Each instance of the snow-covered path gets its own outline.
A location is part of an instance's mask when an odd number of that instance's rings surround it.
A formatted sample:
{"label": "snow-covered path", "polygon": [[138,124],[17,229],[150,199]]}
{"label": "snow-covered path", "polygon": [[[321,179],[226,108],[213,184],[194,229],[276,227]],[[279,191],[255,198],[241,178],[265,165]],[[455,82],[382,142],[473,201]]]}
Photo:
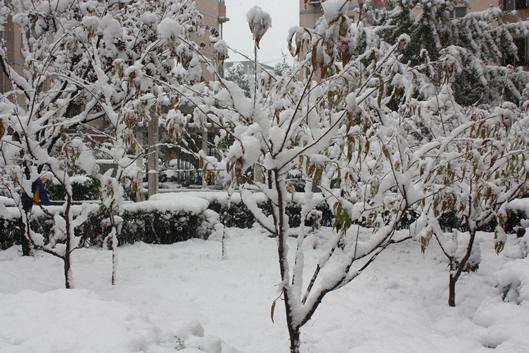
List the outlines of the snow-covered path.
{"label": "snow-covered path", "polygon": [[[74,254],[75,291],[63,290],[61,262],[45,254],[39,254],[34,258],[22,258],[15,247],[0,253],[0,353],[57,353],[61,352],[112,353],[158,353],[173,352],[180,347],[176,336],[189,336],[184,345],[195,347],[181,352],[235,353],[229,346],[246,353],[287,353],[288,344],[282,305],[277,306],[274,325],[270,319],[270,305],[277,296],[278,273],[274,240],[255,231],[230,229],[229,259],[220,261],[220,242],[196,240],[166,246],[139,244],[120,248],[118,286],[110,286],[110,252],[97,249],[82,249]],[[307,353],[375,353],[382,352],[403,353],[490,352],[495,345],[495,352],[516,353],[529,353],[529,304],[527,300],[518,305],[502,302],[494,283],[494,274],[506,260],[493,254],[491,240],[482,241],[483,262],[478,273],[463,277],[458,288],[457,308],[449,309],[447,305],[447,278],[446,265],[432,246],[427,255],[421,254],[417,243],[409,242],[396,245],[381,256],[371,268],[349,286],[328,296],[312,320],[302,331],[302,352]],[[199,323],[206,330],[204,339],[188,332],[201,329],[189,323]],[[518,260],[517,266],[529,271],[528,260]],[[225,343],[223,347],[213,336],[220,337]],[[521,289],[527,291],[529,283],[522,283]],[[307,264],[315,260],[309,254]]]}

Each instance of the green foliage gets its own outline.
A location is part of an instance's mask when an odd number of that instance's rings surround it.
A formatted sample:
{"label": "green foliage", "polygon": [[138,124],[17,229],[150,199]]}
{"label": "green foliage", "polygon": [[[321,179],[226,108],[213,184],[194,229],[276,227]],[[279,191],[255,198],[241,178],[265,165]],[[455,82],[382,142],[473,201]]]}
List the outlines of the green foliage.
{"label": "green foliage", "polygon": [[[72,196],[75,201],[90,200],[98,200],[100,197],[101,189],[101,185],[100,181],[96,178],[91,176],[87,176],[84,178],[84,182],[74,180],[71,184],[72,188]],[[47,189],[50,200],[64,200],[65,196],[64,188],[60,185],[56,184],[51,184]]]}
{"label": "green foliage", "polygon": [[[243,202],[220,203],[216,201],[212,201],[209,206],[210,209],[218,213],[222,224],[227,227],[251,228],[255,222],[255,219],[253,215]],[[285,212],[287,214],[289,222],[289,227],[299,227],[301,224],[301,213],[302,205],[292,201],[287,203],[287,206]],[[315,210],[321,212],[321,220],[319,220],[322,226],[330,226],[333,224],[334,218],[333,214],[326,202],[322,202],[316,205]],[[270,207],[269,203],[265,202],[258,205],[266,215],[270,215],[272,211]],[[305,226],[311,227],[316,225],[313,223],[319,221],[310,216],[305,222]]]}

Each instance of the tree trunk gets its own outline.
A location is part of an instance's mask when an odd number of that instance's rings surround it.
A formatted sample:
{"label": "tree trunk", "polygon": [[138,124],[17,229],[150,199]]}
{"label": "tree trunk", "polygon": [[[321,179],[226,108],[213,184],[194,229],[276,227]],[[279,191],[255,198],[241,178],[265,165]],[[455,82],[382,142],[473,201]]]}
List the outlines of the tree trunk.
{"label": "tree trunk", "polygon": [[449,280],[449,292],[448,305],[451,307],[455,307],[455,289],[457,280],[458,279],[451,274],[450,273]]}
{"label": "tree trunk", "polygon": [[[201,148],[205,155],[209,155],[208,150],[208,131],[205,120],[202,129],[202,148]],[[202,186],[203,188],[207,188],[208,184],[206,169],[207,168],[204,168],[205,161],[201,159],[201,163],[199,167],[201,168],[202,172]],[[205,116],[204,119],[206,119]]]}
{"label": "tree trunk", "polygon": [[455,287],[457,282],[461,275],[464,268],[465,268],[468,261],[471,255],[475,240],[476,234],[476,230],[472,228],[469,230],[470,236],[469,241],[467,245],[467,249],[465,255],[459,264],[456,273],[450,273],[449,282],[449,296],[448,305],[451,307],[455,307]]}
{"label": "tree trunk", "polygon": [[112,271],[111,284],[114,285],[116,284],[117,272],[118,261],[117,254],[117,244],[118,242],[116,238],[117,236],[117,231],[116,229],[116,234],[113,235],[112,240]]}
{"label": "tree trunk", "polygon": [[64,256],[64,267],[65,285],[65,289],[69,289],[73,288],[71,268],[71,262],[70,255],[67,251]]}
{"label": "tree trunk", "polygon": [[148,125],[148,164],[148,195],[149,197],[157,193],[158,193],[158,175],[159,171],[158,160],[158,151],[159,135],[158,116],[156,115],[152,115]]}
{"label": "tree trunk", "polygon": [[[22,250],[22,255],[25,256],[31,256],[31,250],[30,243],[28,239],[25,234],[24,234],[22,234],[20,239]],[[24,229],[24,233],[25,233],[25,229]],[[25,226],[23,227],[25,228]]]}
{"label": "tree trunk", "polygon": [[[27,226],[22,219],[23,215],[21,215],[19,226],[21,231],[20,242],[22,249],[22,255],[25,256],[30,256],[32,255],[31,251],[31,247],[29,239],[29,221],[27,221]],[[26,220],[29,220],[29,216],[26,212],[25,218],[26,216]]]}
{"label": "tree trunk", "polygon": [[25,256],[31,256],[31,253],[30,244],[28,240],[25,235],[22,235],[20,240],[22,248],[22,255]]}
{"label": "tree trunk", "polygon": [[221,242],[221,259],[223,260],[227,259],[227,249],[226,240],[227,242],[226,235],[226,226],[223,227],[223,232]]}
{"label": "tree trunk", "polygon": [[281,180],[278,169],[273,171],[274,183],[274,188],[277,193],[277,216],[274,216],[274,220],[278,239],[278,256],[280,268],[280,273],[283,284],[283,297],[285,305],[286,321],[290,339],[290,353],[300,353],[300,327],[295,322],[291,302],[296,299],[292,297],[290,290],[286,286],[290,283],[290,279],[288,275],[289,271],[288,259],[287,234],[288,223],[286,222],[285,215],[285,209],[284,180]]}
{"label": "tree trunk", "polygon": [[[144,165],[144,157],[140,157],[136,159],[136,165],[138,170],[137,177],[137,184],[138,182],[136,193],[136,200],[137,202],[142,201],[145,199],[143,191],[143,176],[145,166]],[[144,146],[143,137],[143,130],[138,128],[136,130],[136,138],[137,142],[140,146]],[[136,150],[139,151],[139,148]]]}
{"label": "tree trunk", "polygon": [[298,329],[294,329],[290,330],[289,328],[290,344],[290,353],[300,353],[300,330]]}
{"label": "tree trunk", "polygon": [[65,287],[69,289],[73,288],[73,282],[71,270],[71,255],[72,241],[74,236],[73,232],[72,221],[72,210],[71,212],[72,199],[71,195],[67,191],[66,198],[65,219],[66,233],[65,250],[63,259],[64,263]]}

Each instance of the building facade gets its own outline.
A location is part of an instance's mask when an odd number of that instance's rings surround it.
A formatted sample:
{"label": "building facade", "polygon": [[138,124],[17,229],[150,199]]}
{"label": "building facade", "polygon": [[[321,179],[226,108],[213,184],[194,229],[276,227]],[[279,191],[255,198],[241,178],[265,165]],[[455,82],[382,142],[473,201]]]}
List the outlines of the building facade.
{"label": "building facade", "polygon": [[201,47],[206,47],[210,53],[212,50],[208,39],[210,35],[218,36],[222,38],[223,34],[223,24],[228,21],[226,14],[225,0],[195,0],[197,7],[203,16],[203,24],[205,27],[205,32],[204,36],[199,37],[195,40]]}
{"label": "building facade", "polygon": [[[224,0],[194,0],[203,17],[204,33],[200,36],[192,36],[192,40],[196,42],[200,46],[201,50],[206,57],[213,62],[216,62],[217,56],[209,37],[214,37],[223,38],[223,24],[229,20],[226,16],[226,8]],[[204,67],[202,75],[204,80],[207,81],[215,80],[215,76]],[[222,72],[222,68],[220,66],[217,71]]]}
{"label": "building facade", "polygon": [[[21,35],[17,27],[15,27],[12,21],[9,17],[5,25],[4,31],[0,32],[0,36],[3,41],[5,41],[7,50],[6,54],[7,60],[17,72],[21,72],[23,65],[24,60],[21,53]],[[7,78],[2,70],[0,70],[0,94],[11,90],[11,82]]]}
{"label": "building facade", "polygon": [[[300,26],[308,28],[313,28],[318,19],[322,16],[323,12],[322,11],[321,3],[326,1],[324,0],[299,0],[300,11],[299,12],[299,22]],[[350,9],[352,15],[358,6],[358,0],[353,0]],[[376,6],[384,6],[385,0],[372,0],[372,4]]]}

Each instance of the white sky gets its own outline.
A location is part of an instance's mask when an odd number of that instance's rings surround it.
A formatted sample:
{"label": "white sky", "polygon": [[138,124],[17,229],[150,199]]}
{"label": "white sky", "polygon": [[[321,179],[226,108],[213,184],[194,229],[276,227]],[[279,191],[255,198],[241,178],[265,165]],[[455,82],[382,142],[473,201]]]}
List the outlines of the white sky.
{"label": "white sky", "polygon": [[[288,30],[299,23],[299,0],[225,0],[227,15],[231,20],[224,25],[224,38],[227,44],[253,57],[253,44],[251,34],[249,30],[246,18],[246,14],[249,9],[256,5],[260,7],[271,15],[272,19],[272,26],[265,35],[260,43],[259,61],[266,64],[273,64],[280,61],[282,51],[289,57],[286,39],[288,34]],[[245,60],[240,57],[230,53],[230,61]]]}

